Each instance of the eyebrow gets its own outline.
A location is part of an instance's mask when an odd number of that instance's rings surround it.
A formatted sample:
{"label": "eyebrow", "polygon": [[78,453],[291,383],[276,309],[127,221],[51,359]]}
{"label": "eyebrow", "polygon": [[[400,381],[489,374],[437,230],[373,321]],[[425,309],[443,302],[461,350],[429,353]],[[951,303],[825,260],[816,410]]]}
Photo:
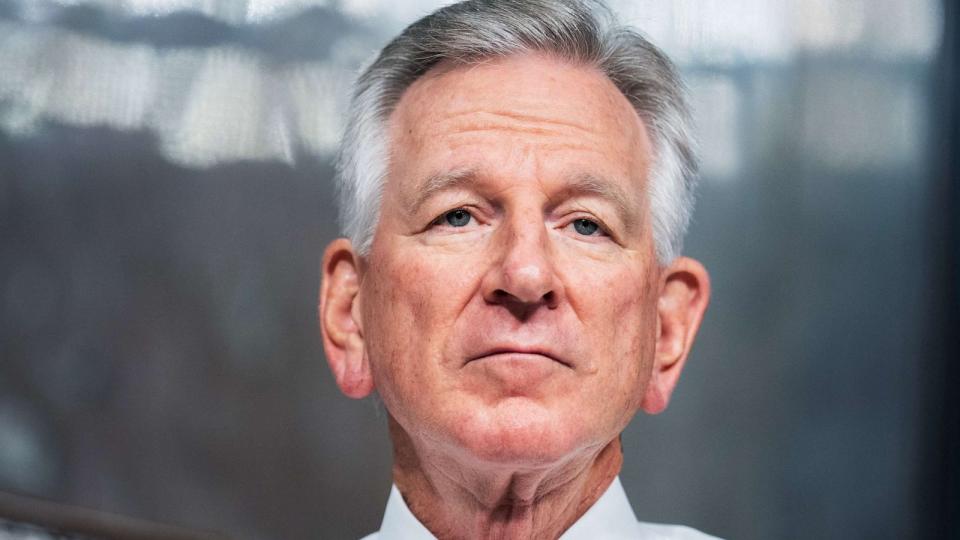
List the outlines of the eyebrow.
{"label": "eyebrow", "polygon": [[550,199],[555,200],[561,200],[576,196],[595,196],[611,204],[628,230],[632,230],[638,218],[632,210],[633,204],[633,199],[615,183],[591,173],[577,173],[570,176],[563,189]]}
{"label": "eyebrow", "polygon": [[418,194],[412,201],[409,206],[411,214],[416,214],[422,205],[437,193],[463,186],[474,181],[477,175],[476,169],[471,168],[432,174],[423,182]]}
{"label": "eyebrow", "polygon": [[[591,173],[577,173],[568,176],[564,187],[550,198],[558,204],[565,199],[577,196],[592,196],[597,197],[611,204],[628,230],[632,230],[637,220],[632,210],[632,199],[613,182]],[[423,182],[418,194],[413,200],[409,206],[411,214],[416,214],[422,205],[437,193],[456,188],[474,182],[478,174],[476,168],[467,168],[457,170],[433,174]]]}

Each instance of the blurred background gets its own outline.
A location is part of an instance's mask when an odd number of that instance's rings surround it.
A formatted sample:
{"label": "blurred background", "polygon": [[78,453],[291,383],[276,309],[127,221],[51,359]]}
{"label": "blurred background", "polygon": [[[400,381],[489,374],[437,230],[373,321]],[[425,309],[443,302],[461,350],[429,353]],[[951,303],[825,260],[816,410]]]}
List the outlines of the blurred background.
{"label": "blurred background", "polygon": [[[324,244],[336,236],[331,163],[351,82],[363,62],[406,24],[444,3],[428,0],[0,0],[0,490],[251,540],[359,537],[378,528],[390,483],[390,455],[383,411],[373,398],[355,402],[340,395],[325,365],[315,321],[319,260]],[[949,0],[616,0],[611,5],[678,61],[690,85],[703,147],[703,180],[687,251],[712,270],[715,298],[670,410],[656,417],[638,417],[625,434],[624,484],[640,519],[685,523],[726,538],[959,538],[960,418],[957,411],[958,257],[958,8]]]}

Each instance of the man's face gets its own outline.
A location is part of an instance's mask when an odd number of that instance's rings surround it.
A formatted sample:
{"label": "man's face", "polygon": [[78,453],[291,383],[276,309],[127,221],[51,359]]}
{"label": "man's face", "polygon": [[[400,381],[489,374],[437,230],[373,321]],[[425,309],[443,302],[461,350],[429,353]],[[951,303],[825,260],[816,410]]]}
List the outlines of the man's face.
{"label": "man's face", "polygon": [[650,375],[658,328],[657,301],[660,285],[645,190],[652,148],[642,122],[616,87],[598,71],[538,55],[523,55],[466,67],[434,70],[408,88],[389,121],[390,161],[376,237],[360,274],[360,328],[374,383],[391,414],[416,443],[438,445],[487,461],[536,464],[605,445],[624,428],[639,406]]}

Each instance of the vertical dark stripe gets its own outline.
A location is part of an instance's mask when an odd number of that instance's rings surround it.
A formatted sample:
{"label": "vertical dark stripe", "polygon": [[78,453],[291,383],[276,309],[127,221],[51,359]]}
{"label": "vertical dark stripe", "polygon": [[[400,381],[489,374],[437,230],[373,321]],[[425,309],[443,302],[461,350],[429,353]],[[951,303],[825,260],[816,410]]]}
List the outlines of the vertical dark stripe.
{"label": "vertical dark stripe", "polygon": [[958,72],[960,57],[960,4],[952,0],[944,0],[944,29],[942,45],[935,71],[932,116],[934,130],[929,155],[933,162],[934,179],[931,203],[931,217],[930,252],[935,259],[934,274],[929,288],[932,305],[930,336],[927,353],[929,369],[926,374],[925,410],[926,432],[923,471],[917,499],[920,505],[921,529],[927,539],[960,539],[960,386],[960,286],[960,216],[960,118]]}

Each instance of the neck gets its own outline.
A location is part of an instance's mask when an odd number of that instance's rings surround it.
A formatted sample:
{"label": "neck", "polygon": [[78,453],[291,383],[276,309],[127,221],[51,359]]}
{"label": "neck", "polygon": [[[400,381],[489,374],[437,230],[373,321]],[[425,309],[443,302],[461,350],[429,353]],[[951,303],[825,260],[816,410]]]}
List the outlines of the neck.
{"label": "neck", "polygon": [[601,496],[617,475],[622,464],[622,452],[619,437],[607,444],[549,466],[526,468],[477,463],[418,446],[391,416],[389,421],[394,450],[393,478],[411,511],[437,538],[557,538],[588,510]]}

